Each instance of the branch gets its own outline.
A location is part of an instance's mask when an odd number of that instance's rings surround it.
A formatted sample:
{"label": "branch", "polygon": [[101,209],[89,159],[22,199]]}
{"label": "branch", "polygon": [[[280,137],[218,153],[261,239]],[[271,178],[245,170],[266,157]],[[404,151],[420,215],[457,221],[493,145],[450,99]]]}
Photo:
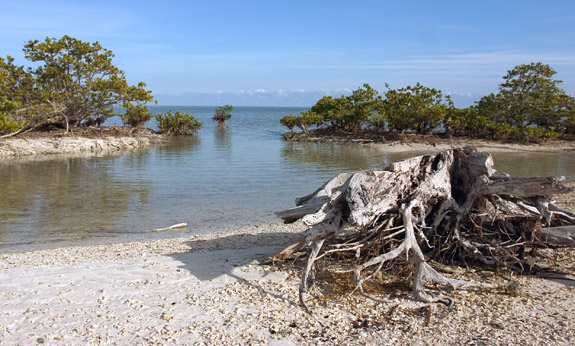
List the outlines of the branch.
{"label": "branch", "polygon": [[541,228],[540,233],[541,234],[540,238],[545,244],[552,245],[560,246],[575,247],[575,225],[565,226],[551,227]]}

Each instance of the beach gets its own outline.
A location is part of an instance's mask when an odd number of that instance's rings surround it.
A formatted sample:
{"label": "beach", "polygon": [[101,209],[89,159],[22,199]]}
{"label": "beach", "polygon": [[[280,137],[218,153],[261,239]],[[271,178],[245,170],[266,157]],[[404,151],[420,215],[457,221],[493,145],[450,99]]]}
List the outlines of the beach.
{"label": "beach", "polygon": [[[571,345],[575,343],[575,249],[541,249],[541,266],[553,269],[560,274],[545,277],[514,275],[473,268],[444,268],[444,275],[454,278],[500,284],[499,288],[447,291],[456,301],[450,309],[443,305],[422,303],[413,299],[405,283],[384,294],[390,303],[378,303],[319,279],[306,296],[313,315],[308,314],[298,303],[298,289],[301,266],[297,264],[265,264],[274,254],[299,240],[305,228],[302,224],[269,223],[229,231],[178,237],[177,230],[168,230],[170,239],[99,245],[77,246],[0,255],[0,340],[3,345],[239,345],[434,345],[457,344],[486,345],[538,344]],[[566,144],[531,146],[477,142],[472,144],[487,151],[571,151],[573,146]],[[385,151],[440,150],[463,143],[440,144],[388,143],[374,145]],[[575,207],[575,193],[556,197],[559,203],[572,211]]]}
{"label": "beach", "polygon": [[[307,299],[314,315],[309,315],[299,305],[297,296],[299,272],[297,266],[276,266],[263,264],[278,251],[298,240],[304,226],[299,223],[288,225],[273,223],[227,232],[164,240],[67,248],[0,255],[0,339],[4,345],[156,345],[298,345],[507,344],[573,344],[575,340],[575,290],[574,281],[526,276],[508,277],[475,269],[456,268],[449,276],[496,282],[516,280],[520,287],[511,292],[505,289],[461,290],[452,293],[456,301],[451,309],[439,304],[431,305],[413,300],[406,288],[391,294],[391,303],[379,303],[351,294],[335,295],[320,284],[313,286]],[[573,249],[566,249],[547,254],[547,261],[558,263],[559,269],[574,277]]]}

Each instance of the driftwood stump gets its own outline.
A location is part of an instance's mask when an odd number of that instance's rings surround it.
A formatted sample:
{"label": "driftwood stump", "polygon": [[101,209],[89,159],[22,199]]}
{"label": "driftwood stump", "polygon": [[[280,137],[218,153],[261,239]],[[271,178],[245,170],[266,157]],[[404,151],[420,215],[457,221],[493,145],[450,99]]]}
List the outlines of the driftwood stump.
{"label": "driftwood stump", "polygon": [[409,263],[416,267],[412,290],[416,298],[425,302],[440,302],[450,306],[454,299],[443,294],[429,294],[423,284],[429,282],[449,285],[455,289],[468,286],[495,287],[489,284],[450,279],[440,274],[428,264],[428,260],[451,264],[481,264],[522,271],[528,263],[524,257],[525,251],[540,245],[575,246],[575,214],[550,202],[551,195],[570,192],[563,184],[564,178],[515,178],[495,172],[490,154],[469,147],[444,151],[431,155],[420,156],[397,162],[384,169],[338,174],[312,194],[296,199],[296,207],[275,214],[287,223],[301,219],[308,227],[301,242],[292,245],[276,255],[276,259],[282,260],[302,251],[306,252],[307,262],[300,280],[300,303],[309,312],[304,298],[310,273],[319,257],[328,257],[330,262],[337,262],[337,271],[353,273],[356,289],[360,294],[379,301],[385,301],[364,292],[362,283],[380,272],[385,264],[390,262]]}

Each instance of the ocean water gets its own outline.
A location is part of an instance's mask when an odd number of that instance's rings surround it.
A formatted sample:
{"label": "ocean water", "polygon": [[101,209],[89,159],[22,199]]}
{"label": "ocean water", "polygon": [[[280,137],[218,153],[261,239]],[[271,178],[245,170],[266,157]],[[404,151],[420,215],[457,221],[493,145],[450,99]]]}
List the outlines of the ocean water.
{"label": "ocean water", "polygon": [[[421,152],[386,153],[372,147],[358,144],[294,143],[284,141],[281,134],[286,131],[278,122],[286,114],[298,114],[304,108],[244,107],[235,108],[225,130],[218,129],[211,120],[215,107],[152,107],[152,112],[164,112],[169,109],[189,112],[205,123],[195,137],[176,137],[164,144],[147,150],[117,155],[82,158],[65,157],[0,160],[0,252],[20,251],[63,246],[163,238],[230,230],[240,227],[278,221],[274,212],[294,207],[294,199],[312,192],[331,177],[341,172],[380,167]],[[558,175],[575,176],[575,154],[517,154],[494,154],[496,169],[515,175]],[[183,230],[156,232],[150,230],[184,222],[189,226]]]}

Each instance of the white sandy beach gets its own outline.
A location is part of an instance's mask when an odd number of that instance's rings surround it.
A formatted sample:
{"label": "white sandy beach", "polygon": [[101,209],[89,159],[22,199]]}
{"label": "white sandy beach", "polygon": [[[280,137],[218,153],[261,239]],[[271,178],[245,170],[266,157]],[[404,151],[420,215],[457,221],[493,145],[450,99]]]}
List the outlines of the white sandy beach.
{"label": "white sandy beach", "polygon": [[[3,345],[242,345],[300,345],[507,344],[573,344],[575,340],[575,288],[573,282],[530,277],[517,277],[519,291],[507,292],[503,289],[453,292],[457,303],[450,309],[435,304],[429,312],[429,305],[412,300],[408,290],[400,290],[389,304],[376,303],[354,295],[334,296],[318,283],[307,297],[314,314],[310,317],[297,303],[298,272],[290,268],[280,270],[260,263],[297,239],[302,224],[288,226],[277,223],[225,233],[147,242],[80,247],[0,255],[0,339]],[[500,276],[474,270],[460,271],[450,275],[480,280],[504,281]],[[573,259],[573,250],[561,250],[550,260]],[[562,269],[575,276],[575,263],[563,264]]]}

